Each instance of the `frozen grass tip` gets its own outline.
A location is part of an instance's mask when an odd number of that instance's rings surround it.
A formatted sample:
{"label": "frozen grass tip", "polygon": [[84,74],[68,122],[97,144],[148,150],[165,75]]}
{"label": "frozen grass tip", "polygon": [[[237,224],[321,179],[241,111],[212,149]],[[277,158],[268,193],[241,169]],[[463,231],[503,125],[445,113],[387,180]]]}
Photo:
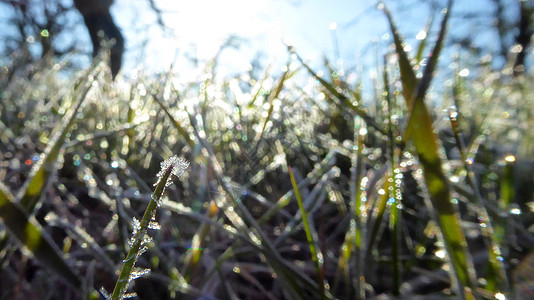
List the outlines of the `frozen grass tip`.
{"label": "frozen grass tip", "polygon": [[130,249],[126,257],[123,261],[123,265],[112,294],[110,295],[102,287],[101,292],[104,298],[115,300],[131,298],[136,296],[136,294],[127,292],[130,284],[133,280],[149,273],[151,269],[141,269],[135,268],[135,264],[140,256],[147,250],[148,245],[153,239],[147,234],[148,229],[157,230],[161,228],[155,219],[156,210],[162,204],[162,196],[166,187],[172,184],[172,175],[179,177],[183,175],[190,164],[182,157],[175,155],[161,163],[161,169],[156,176],[158,179],[155,184],[156,188],[144,213],[143,217],[140,221],[133,217],[132,222],[133,229],[131,238],[128,242]]}

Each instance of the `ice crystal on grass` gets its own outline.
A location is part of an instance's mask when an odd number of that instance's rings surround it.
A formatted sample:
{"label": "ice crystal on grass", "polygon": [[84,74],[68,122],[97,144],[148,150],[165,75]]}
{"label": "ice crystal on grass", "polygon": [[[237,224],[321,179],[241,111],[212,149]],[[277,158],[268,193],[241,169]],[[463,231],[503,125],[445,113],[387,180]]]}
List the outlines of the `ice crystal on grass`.
{"label": "ice crystal on grass", "polygon": [[137,293],[135,292],[131,292],[129,293],[125,293],[122,298],[124,299],[128,299],[133,298],[137,296]]}
{"label": "ice crystal on grass", "polygon": [[99,291],[100,291],[101,295],[105,298],[103,299],[111,299],[111,296],[104,287],[101,287]]}
{"label": "ice crystal on grass", "polygon": [[136,217],[133,217],[132,222],[133,229],[131,237],[128,241],[129,246],[132,247],[136,240],[137,236],[138,233],[141,228],[141,225],[139,221]]}
{"label": "ice crystal on grass", "polygon": [[[141,222],[135,217],[132,218],[132,234],[128,242],[130,249],[126,257],[123,261],[123,266],[110,299],[116,300],[136,297],[136,293],[126,293],[131,282],[136,279],[149,273],[151,269],[140,269],[135,267],[138,258],[147,250],[148,246],[152,241],[152,237],[147,234],[148,229],[159,230],[160,226],[157,222],[155,218],[157,208],[161,206],[162,196],[166,187],[172,183],[172,175],[177,176],[183,175],[189,164],[184,158],[175,155],[161,163],[161,169],[157,176],[156,188],[146,209]],[[103,291],[102,294],[106,298],[107,292]]]}
{"label": "ice crystal on grass", "polygon": [[143,269],[137,269],[132,272],[129,277],[129,281],[131,282],[132,281],[149,273],[150,273],[151,270],[149,268],[145,268]]}
{"label": "ice crystal on grass", "polygon": [[159,225],[160,224],[154,221],[151,221],[148,226],[149,229],[159,230],[162,227]]}
{"label": "ice crystal on grass", "polygon": [[[158,177],[158,181],[153,185],[156,186],[165,174],[169,168],[172,168],[171,175],[180,176],[184,174],[190,163],[182,157],[177,157],[179,156],[175,155],[160,163],[161,169],[156,176]],[[166,187],[172,184],[172,176],[169,176],[165,184]]]}

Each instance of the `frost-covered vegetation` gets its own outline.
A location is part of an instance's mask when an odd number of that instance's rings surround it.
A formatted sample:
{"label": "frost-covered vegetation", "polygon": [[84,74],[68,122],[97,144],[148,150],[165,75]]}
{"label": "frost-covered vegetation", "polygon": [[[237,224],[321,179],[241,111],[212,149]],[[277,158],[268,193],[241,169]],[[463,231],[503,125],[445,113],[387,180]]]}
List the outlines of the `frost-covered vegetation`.
{"label": "frost-covered vegetation", "polygon": [[[386,9],[395,48],[376,68],[379,78],[373,88],[375,97],[363,103],[361,85],[364,73],[340,72],[326,63],[320,74],[298,56],[298,49],[288,48],[288,66],[279,76],[266,65],[229,79],[216,75],[216,59],[207,63],[203,74],[196,81],[181,83],[172,71],[155,78],[139,75],[128,81],[111,82],[106,63],[100,62],[65,79],[62,63],[47,59],[14,71],[5,67],[0,79],[0,295],[4,299],[98,299],[118,285],[112,299],[136,295],[140,299],[349,299],[427,296],[431,298],[498,299],[532,297],[533,291],[534,160],[533,135],[534,94],[530,69],[519,75],[513,68],[517,48],[509,53],[509,64],[497,71],[477,55],[456,60],[456,72],[439,74],[438,81],[432,79],[444,41],[448,14],[439,14],[441,24],[432,41],[423,38],[415,56],[405,52],[402,39]],[[427,101],[432,90],[440,91],[438,104]],[[355,83],[345,80],[352,75],[359,79]]]}

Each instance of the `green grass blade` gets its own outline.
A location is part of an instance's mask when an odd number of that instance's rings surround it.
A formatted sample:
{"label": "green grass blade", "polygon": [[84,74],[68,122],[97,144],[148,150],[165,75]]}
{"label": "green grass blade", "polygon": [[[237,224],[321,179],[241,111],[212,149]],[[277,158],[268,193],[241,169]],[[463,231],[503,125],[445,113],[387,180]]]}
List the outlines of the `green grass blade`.
{"label": "green grass blade", "polygon": [[365,239],[366,233],[364,226],[363,227],[364,221],[362,217],[362,211],[363,203],[362,198],[364,194],[362,190],[362,182],[364,169],[363,156],[363,150],[365,146],[364,142],[365,138],[365,123],[358,117],[354,117],[355,131],[355,141],[357,144],[357,149],[353,159],[353,169],[351,173],[351,180],[353,185],[352,190],[352,202],[353,216],[354,220],[351,231],[352,235],[352,239],[354,246],[354,258],[356,270],[356,273],[354,281],[356,295],[356,299],[364,299],[365,297],[364,265],[362,259],[362,254],[365,250],[362,241]]}
{"label": "green grass blade", "polygon": [[394,22],[391,14],[385,4],[381,3],[383,6],[383,10],[388,20],[391,32],[393,36],[400,70],[400,74],[403,90],[402,92],[406,102],[408,108],[411,108],[413,100],[416,87],[418,83],[416,76],[409,59],[408,55],[404,49],[404,43],[403,39],[398,30]]}
{"label": "green grass blade", "polygon": [[387,192],[389,195],[389,199],[392,199],[390,214],[390,228],[391,236],[392,258],[393,284],[392,289],[393,294],[397,297],[400,293],[400,286],[401,276],[399,255],[400,241],[400,233],[399,220],[400,216],[399,207],[402,205],[401,200],[401,193],[400,189],[401,181],[395,176],[400,173],[397,167],[396,150],[394,141],[396,137],[394,132],[393,111],[391,96],[389,89],[389,83],[388,72],[386,63],[386,59],[384,56],[384,63],[383,78],[384,86],[383,97],[387,105],[388,131],[389,160],[390,162],[390,175],[389,180],[391,184]]}
{"label": "green grass blade", "polygon": [[92,86],[91,84],[87,83],[84,87],[76,106],[70,109],[69,113],[65,118],[60,130],[54,134],[51,140],[38,162],[36,162],[31,171],[29,177],[20,190],[18,199],[20,204],[27,212],[31,214],[37,205],[43,193],[51,179],[51,175],[55,170],[55,166],[59,156],[60,156],[67,136],[75,122],[75,118]]}
{"label": "green grass blade", "polygon": [[424,51],[426,47],[428,39],[428,34],[432,26],[434,19],[434,14],[432,14],[429,20],[425,29],[424,28],[425,36],[425,37],[421,39],[421,40],[417,49],[415,60],[416,64],[420,64],[422,60]]}
{"label": "green grass blade", "polygon": [[298,187],[293,173],[291,168],[289,168],[289,173],[291,182],[298,204],[300,210],[308,244],[310,249],[312,260],[314,262],[315,270],[317,274],[317,280],[321,290],[321,299],[326,299],[326,291],[324,275],[322,271],[323,259],[320,250],[316,249],[316,240],[317,235],[314,228],[313,230],[309,223],[308,215],[302,201]]}
{"label": "green grass blade", "polygon": [[386,174],[382,177],[383,179],[383,185],[382,189],[384,192],[380,197],[378,205],[376,209],[376,213],[375,218],[373,225],[369,234],[369,240],[366,247],[367,251],[366,253],[366,257],[365,261],[369,261],[373,253],[373,249],[377,239],[379,238],[379,231],[381,227],[384,215],[386,211],[389,196],[387,192],[390,188],[391,184],[388,179],[390,175]]}
{"label": "green grass blade", "polygon": [[0,182],[0,218],[4,224],[11,236],[15,238],[29,254],[37,259],[42,264],[61,276],[64,280],[77,289],[82,289],[82,284],[79,277],[69,266],[62,255],[59,249],[53,242],[35,218],[29,216],[25,209],[15,202],[12,195],[4,185]]}
{"label": "green grass blade", "polygon": [[[399,59],[399,65],[401,69],[403,87],[409,92],[404,94],[407,106],[412,108],[406,131],[406,136],[412,139],[423,170],[425,183],[428,189],[433,207],[436,212],[439,226],[441,230],[452,268],[453,277],[459,288],[458,294],[465,298],[472,298],[476,288],[476,281],[474,269],[467,247],[465,236],[460,224],[460,219],[454,206],[450,201],[450,191],[447,178],[443,170],[438,148],[438,141],[433,129],[433,121],[424,100],[427,91],[430,85],[444,39],[452,1],[449,1],[448,6],[442,21],[439,35],[424,72],[423,77],[418,84],[415,94],[410,95],[409,91],[414,89],[415,79],[411,80],[406,75],[414,72],[407,71],[406,59]],[[400,58],[404,52],[401,41],[396,38],[396,46]],[[391,24],[392,30],[396,36],[395,29]]]}

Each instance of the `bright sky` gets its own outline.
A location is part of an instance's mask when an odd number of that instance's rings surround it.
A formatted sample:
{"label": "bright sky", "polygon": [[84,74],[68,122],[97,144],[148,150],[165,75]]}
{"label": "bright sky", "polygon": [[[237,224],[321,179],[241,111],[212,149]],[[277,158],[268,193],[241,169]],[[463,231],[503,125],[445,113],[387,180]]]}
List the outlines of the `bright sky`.
{"label": "bright sky", "polygon": [[[294,45],[297,52],[315,67],[322,67],[325,54],[333,65],[341,57],[345,68],[353,68],[361,64],[368,70],[388,51],[391,40],[385,18],[382,12],[375,8],[377,0],[191,0],[154,0],[155,4],[162,10],[165,24],[171,29],[164,33],[156,23],[155,15],[147,0],[116,0],[111,10],[126,39],[127,50],[124,60],[123,74],[127,76],[139,65],[148,73],[165,72],[173,62],[175,69],[180,75],[188,74],[193,68],[192,58],[198,59],[200,64],[213,57],[231,34],[242,38],[239,50],[224,50],[220,63],[232,73],[247,70],[252,59],[260,52],[263,66],[272,59],[279,65],[286,63],[288,53],[282,41],[288,41]],[[482,49],[491,49],[498,46],[498,37],[492,24],[495,7],[493,0],[456,0],[450,24],[449,35],[462,35],[476,40]],[[400,30],[410,44],[415,42],[414,37],[425,27],[430,15],[428,1],[416,0],[386,0]],[[90,53],[91,47],[81,17],[73,10],[70,16],[79,17],[78,25],[71,28],[56,41],[69,44],[71,34],[87,43],[77,43],[84,53]],[[16,28],[7,21],[13,12],[6,3],[0,6],[0,25],[5,25],[0,37],[17,36]],[[517,19],[516,6],[507,4],[505,13],[511,21]],[[478,18],[462,19],[462,13],[469,13]],[[84,63],[89,64],[90,57],[86,55]],[[35,4],[34,9],[40,10],[41,6]],[[444,8],[446,0],[439,0]],[[440,25],[437,19],[433,27]],[[434,27],[431,37],[436,36]]]}
{"label": "bright sky", "polygon": [[[144,33],[142,29],[145,24],[154,24],[154,17],[145,1],[138,1],[138,6],[132,7],[130,0],[117,0],[114,9],[115,15],[127,38],[129,52],[125,68],[130,68],[139,62],[140,50],[144,48],[140,43],[146,38],[150,38],[150,42],[144,52],[146,68],[153,70],[166,70],[173,61],[177,64],[177,69],[188,64],[187,57],[195,56],[201,60],[212,58],[223,43],[232,34],[244,38],[238,51],[228,50],[222,54],[223,65],[230,65],[232,69],[246,70],[251,59],[259,52],[264,53],[264,58],[274,60],[281,64],[287,60],[287,51],[282,41],[288,41],[296,46],[297,52],[310,61],[322,64],[322,56],[327,55],[334,63],[338,56],[334,40],[337,39],[339,46],[339,55],[346,61],[355,65],[360,55],[358,50],[387,30],[382,14],[372,7],[375,1],[359,0],[344,0],[332,1],[310,0],[306,1],[290,0],[233,0],[219,1],[207,0],[189,1],[161,0],[155,1],[160,9],[165,12],[165,23],[173,30],[174,36],[168,34],[165,38],[158,27],[154,25]],[[364,12],[368,12],[357,22],[352,21]],[[333,23],[337,24],[337,30],[331,30]],[[135,32],[140,32],[138,37]]]}

